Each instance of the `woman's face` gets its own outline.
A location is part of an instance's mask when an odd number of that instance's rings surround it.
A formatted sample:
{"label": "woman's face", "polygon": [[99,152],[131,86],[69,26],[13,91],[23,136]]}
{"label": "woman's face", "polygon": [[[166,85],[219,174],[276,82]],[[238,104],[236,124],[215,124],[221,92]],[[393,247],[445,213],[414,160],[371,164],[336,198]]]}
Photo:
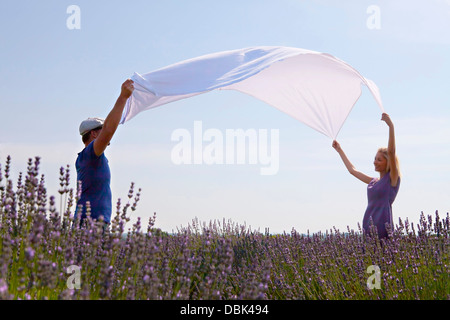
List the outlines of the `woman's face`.
{"label": "woman's face", "polygon": [[377,153],[374,160],[375,171],[380,172],[385,172],[387,167],[387,160],[381,152],[377,152]]}

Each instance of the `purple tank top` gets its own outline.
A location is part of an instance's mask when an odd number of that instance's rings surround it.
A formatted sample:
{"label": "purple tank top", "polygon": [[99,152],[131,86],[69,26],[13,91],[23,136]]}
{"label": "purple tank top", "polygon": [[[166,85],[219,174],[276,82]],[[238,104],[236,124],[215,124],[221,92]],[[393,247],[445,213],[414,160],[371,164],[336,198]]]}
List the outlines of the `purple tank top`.
{"label": "purple tank top", "polygon": [[381,179],[375,178],[370,182],[367,188],[368,204],[363,220],[363,228],[366,233],[370,230],[370,219],[377,228],[379,239],[388,237],[388,232],[385,225],[387,222],[392,228],[393,224],[392,209],[392,204],[394,201],[398,192],[400,184],[400,176],[396,186],[392,188],[391,183],[390,174],[386,173]]}

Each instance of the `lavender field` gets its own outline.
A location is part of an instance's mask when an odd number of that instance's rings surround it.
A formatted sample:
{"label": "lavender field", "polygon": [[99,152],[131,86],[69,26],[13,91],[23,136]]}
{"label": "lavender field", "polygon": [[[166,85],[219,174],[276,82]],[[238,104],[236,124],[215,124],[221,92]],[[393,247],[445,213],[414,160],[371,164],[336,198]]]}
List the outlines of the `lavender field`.
{"label": "lavender field", "polygon": [[10,174],[11,161],[9,157],[0,169],[0,299],[106,299],[162,300],[185,299],[269,299],[273,300],[308,299],[404,299],[450,299],[449,254],[450,219],[448,213],[441,217],[438,212],[428,215],[422,214],[420,221],[398,221],[389,240],[380,242],[377,238],[362,234],[361,230],[337,230],[332,227],[327,232],[303,235],[293,230],[289,233],[277,234],[256,231],[229,221],[213,221],[206,223],[195,221],[171,235],[158,229],[155,214],[144,226],[140,220],[132,226],[128,226],[130,215],[134,214],[141,193],[132,184],[128,195],[119,200],[109,228],[103,231],[102,222],[95,222],[90,219],[81,228],[74,227],[73,214],[78,192],[70,187],[69,169],[61,168],[59,196],[47,195],[44,176],[39,174],[39,158],[29,159],[27,172],[19,175],[14,183]]}

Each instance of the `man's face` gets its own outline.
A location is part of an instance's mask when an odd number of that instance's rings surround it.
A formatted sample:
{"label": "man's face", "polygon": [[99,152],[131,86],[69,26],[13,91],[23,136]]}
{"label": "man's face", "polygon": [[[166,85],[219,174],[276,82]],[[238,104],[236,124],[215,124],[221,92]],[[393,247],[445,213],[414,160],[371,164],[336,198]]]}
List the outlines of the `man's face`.
{"label": "man's face", "polygon": [[[95,139],[99,136],[102,130],[102,127],[95,129],[92,130],[91,136]],[[108,144],[109,147],[110,143],[110,141]]]}
{"label": "man's face", "polygon": [[98,137],[100,134],[102,130],[102,127],[98,127],[100,128],[94,129],[92,130],[91,134],[94,139]]}

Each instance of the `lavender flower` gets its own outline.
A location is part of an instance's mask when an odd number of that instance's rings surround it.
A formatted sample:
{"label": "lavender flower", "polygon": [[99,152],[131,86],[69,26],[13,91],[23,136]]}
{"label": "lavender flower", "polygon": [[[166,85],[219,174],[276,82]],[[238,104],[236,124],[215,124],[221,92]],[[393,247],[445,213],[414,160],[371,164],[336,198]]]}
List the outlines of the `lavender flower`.
{"label": "lavender flower", "polygon": [[[450,265],[449,261],[450,221],[448,212],[443,219],[436,210],[434,216],[422,214],[417,224],[399,219],[398,224],[392,228],[389,239],[381,241],[370,234],[363,233],[359,224],[355,231],[349,227],[343,232],[333,227],[324,232],[300,234],[293,229],[289,233],[270,234],[268,228],[262,233],[226,220],[203,223],[196,219],[188,226],[170,234],[157,228],[156,213],[149,217],[146,227],[139,216],[131,227],[126,226],[140,199],[141,191],[132,183],[125,202],[117,199],[116,214],[107,230],[102,229],[102,221],[95,221],[90,216],[90,206],[87,202],[87,218],[79,228],[80,219],[73,219],[74,206],[81,190],[78,181],[75,190],[70,188],[69,166],[60,168],[60,204],[54,196],[48,196],[44,176],[39,174],[40,158],[29,159],[26,176],[19,173],[16,189],[10,177],[11,160],[8,156],[3,173],[0,166],[0,227],[0,299],[250,299],[448,299]],[[369,266],[377,266],[380,289],[371,289],[367,286]],[[80,284],[79,289],[70,289],[67,285],[68,277],[75,277]],[[67,274],[67,266],[77,266],[78,273]]]}

